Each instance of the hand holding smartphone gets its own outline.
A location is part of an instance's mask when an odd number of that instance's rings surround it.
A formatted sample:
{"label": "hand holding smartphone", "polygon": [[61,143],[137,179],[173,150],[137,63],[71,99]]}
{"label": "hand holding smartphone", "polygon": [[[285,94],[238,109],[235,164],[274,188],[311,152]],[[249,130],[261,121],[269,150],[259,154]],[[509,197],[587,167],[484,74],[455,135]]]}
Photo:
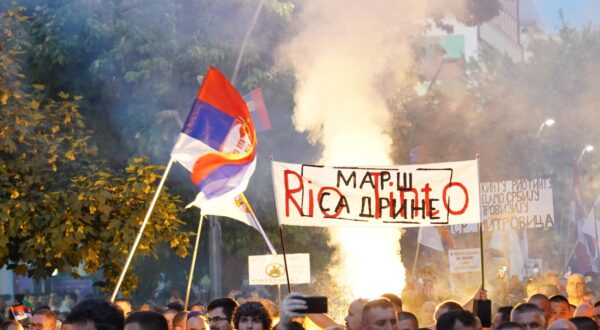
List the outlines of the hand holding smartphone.
{"label": "hand holding smartphone", "polygon": [[311,296],[307,297],[299,297],[295,299],[304,300],[308,308],[295,311],[304,314],[310,314],[327,313],[328,311],[327,296]]}

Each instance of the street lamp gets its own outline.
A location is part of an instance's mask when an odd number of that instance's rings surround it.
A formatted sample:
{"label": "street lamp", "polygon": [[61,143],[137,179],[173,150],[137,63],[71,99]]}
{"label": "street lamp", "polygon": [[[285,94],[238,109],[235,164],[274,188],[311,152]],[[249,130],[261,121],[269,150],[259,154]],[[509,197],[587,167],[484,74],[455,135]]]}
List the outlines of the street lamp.
{"label": "street lamp", "polygon": [[555,121],[554,119],[550,118],[548,118],[542,123],[538,131],[537,130],[536,138],[539,137],[540,134],[545,126],[551,127],[550,126],[554,125]]}
{"label": "street lamp", "polygon": [[588,153],[593,151],[594,150],[594,146],[590,144],[587,144],[583,149],[579,157],[579,162],[583,161],[582,160],[583,155],[587,152]]}

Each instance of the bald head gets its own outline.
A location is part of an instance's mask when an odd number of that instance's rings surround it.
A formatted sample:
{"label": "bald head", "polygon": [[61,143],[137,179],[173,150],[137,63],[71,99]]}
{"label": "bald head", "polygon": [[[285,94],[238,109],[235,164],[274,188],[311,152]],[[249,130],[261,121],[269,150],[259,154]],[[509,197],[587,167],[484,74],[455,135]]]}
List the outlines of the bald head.
{"label": "bald head", "polygon": [[582,302],[585,291],[585,281],[583,275],[576,273],[568,277],[567,281],[566,290],[569,302],[572,304],[578,305]]}
{"label": "bald head", "polygon": [[577,330],[576,326],[570,321],[566,319],[559,319],[561,320],[554,321],[548,328],[548,330]]}
{"label": "bald head", "polygon": [[346,329],[351,330],[361,330],[361,326],[362,314],[364,305],[369,301],[363,298],[359,298],[350,303],[348,310],[347,315],[344,320],[345,320]]}
{"label": "bald head", "polygon": [[541,330],[546,329],[546,322],[543,310],[537,306],[533,304],[529,303],[521,303],[514,307],[511,313],[510,320],[517,323],[521,324],[525,329],[530,330]]}
{"label": "bald head", "polygon": [[551,308],[550,301],[548,297],[542,294],[534,294],[528,298],[527,303],[530,303],[535,305],[542,309],[544,311],[544,315],[546,320],[550,320],[551,314]]}
{"label": "bald head", "polygon": [[594,315],[594,308],[591,304],[585,303],[578,305],[573,314],[573,317],[588,317],[593,319]]}

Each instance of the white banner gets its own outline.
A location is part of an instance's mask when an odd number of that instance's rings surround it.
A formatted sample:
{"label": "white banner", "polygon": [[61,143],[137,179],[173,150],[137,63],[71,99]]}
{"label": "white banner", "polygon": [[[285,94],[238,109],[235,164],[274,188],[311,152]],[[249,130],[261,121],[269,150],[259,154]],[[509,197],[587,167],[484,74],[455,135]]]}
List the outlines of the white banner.
{"label": "white banner", "polygon": [[460,273],[481,272],[481,257],[479,249],[457,249],[455,250],[449,250],[448,253],[449,265],[450,273]]}
{"label": "white banner", "polygon": [[480,209],[478,175],[478,165],[476,159],[471,161],[380,167],[333,167],[272,162],[276,204],[280,223],[288,225],[307,226],[334,226],[365,225],[413,227],[436,225],[449,225],[479,222]]}
{"label": "white banner", "polygon": [[[248,256],[249,272],[249,285],[270,285],[287,284],[284,263],[283,255],[258,255],[258,256]],[[311,283],[310,270],[310,261],[309,254],[304,253],[302,254],[286,254],[287,263],[289,271],[290,283],[296,284]]]}
{"label": "white banner", "polygon": [[[484,231],[498,231],[531,229],[552,227],[554,223],[553,196],[552,186],[550,178],[537,178],[533,179],[523,179],[493,182],[484,182],[480,184],[481,200],[481,211],[482,227]],[[454,234],[478,232],[478,225],[462,225],[452,226],[451,231]]]}

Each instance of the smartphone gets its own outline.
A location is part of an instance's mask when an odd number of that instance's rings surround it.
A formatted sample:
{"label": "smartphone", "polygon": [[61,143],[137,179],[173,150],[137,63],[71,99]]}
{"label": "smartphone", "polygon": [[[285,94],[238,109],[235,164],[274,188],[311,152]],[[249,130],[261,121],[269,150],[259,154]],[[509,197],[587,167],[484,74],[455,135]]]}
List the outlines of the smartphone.
{"label": "smartphone", "polygon": [[307,308],[302,310],[298,310],[296,311],[305,314],[322,313],[327,313],[328,311],[327,296],[310,296],[308,297],[299,297],[298,299],[304,300],[306,302]]}
{"label": "smartphone", "polygon": [[475,300],[474,303],[474,309],[473,313],[480,319],[483,328],[489,328],[491,325],[491,300]]}

